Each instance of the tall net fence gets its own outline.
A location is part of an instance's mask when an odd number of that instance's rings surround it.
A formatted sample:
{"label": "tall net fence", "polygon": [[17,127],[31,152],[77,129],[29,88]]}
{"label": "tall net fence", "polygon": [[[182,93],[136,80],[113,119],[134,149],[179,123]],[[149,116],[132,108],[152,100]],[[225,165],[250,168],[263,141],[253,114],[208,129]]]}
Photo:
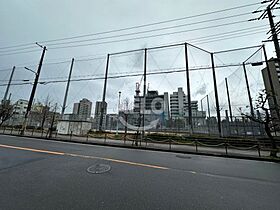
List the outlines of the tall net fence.
{"label": "tall net fence", "polygon": [[[92,130],[107,130],[119,132],[181,132],[189,134],[200,134],[228,136],[233,135],[263,135],[260,131],[260,125],[244,118],[244,114],[249,115],[255,112],[255,102],[259,93],[264,87],[263,79],[261,70],[266,67],[261,46],[212,53],[193,45],[182,43],[182,44],[135,50],[111,54],[102,57],[85,59],[75,59],[72,66],[72,71],[70,79],[71,60],[62,62],[43,64],[34,102],[47,106],[59,113],[64,110],[60,119],[67,120],[78,120],[90,122]],[[34,81],[34,72],[28,71],[23,66],[17,69],[10,89],[12,102],[22,98],[28,98]],[[84,99],[89,101],[90,110],[84,112],[82,118],[77,116],[82,108],[77,109],[76,104]],[[2,76],[0,92],[4,94],[9,75],[9,70]],[[37,66],[27,66],[27,68],[36,71]],[[68,92],[66,92],[67,83],[69,85]]]}

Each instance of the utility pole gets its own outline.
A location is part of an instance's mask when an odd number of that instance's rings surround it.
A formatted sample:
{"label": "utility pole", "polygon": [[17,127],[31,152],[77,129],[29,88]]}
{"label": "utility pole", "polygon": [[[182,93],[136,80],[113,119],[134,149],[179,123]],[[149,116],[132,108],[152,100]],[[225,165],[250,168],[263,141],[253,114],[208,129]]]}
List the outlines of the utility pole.
{"label": "utility pole", "polygon": [[270,25],[272,37],[272,39],[274,43],[276,54],[278,61],[279,63],[280,57],[280,49],[278,40],[278,36],[275,28],[273,17],[271,10],[270,5],[269,5],[266,10],[267,12],[268,17]]}
{"label": "utility pole", "polygon": [[38,68],[36,74],[33,86],[29,100],[27,108],[25,115],[23,124],[22,126],[21,135],[25,135],[24,134],[26,128],[28,116],[31,109],[33,100],[35,95],[38,82],[42,66],[45,54],[46,49],[47,50],[46,46],[44,46],[43,49],[40,60]]}
{"label": "utility pole", "polygon": [[69,88],[71,79],[72,72],[74,63],[74,58],[72,58],[70,69],[67,83],[66,88],[64,99],[62,108],[61,117],[63,117],[66,107],[67,100]]}
{"label": "utility pole", "polygon": [[191,99],[190,86],[190,82],[189,67],[188,58],[187,43],[185,43],[185,57],[186,73],[187,87],[187,91],[188,107],[188,123],[190,127],[190,133],[193,134],[193,130],[192,115]]}
{"label": "utility pole", "polygon": [[214,55],[215,54],[211,53],[211,57],[212,69],[213,76],[214,90],[215,96],[216,108],[217,116],[218,128],[219,136],[221,137],[222,132],[221,127],[221,120],[220,111],[219,102],[218,95],[217,84],[216,79],[215,68],[214,59]]}
{"label": "utility pole", "polygon": [[[144,53],[144,74],[143,78],[144,82],[143,89],[143,110],[142,117],[143,115],[142,120],[142,138],[144,137],[145,133],[145,118],[146,102],[146,80],[147,64],[147,48],[145,48]],[[141,146],[141,141],[140,144]]]}
{"label": "utility pole", "polygon": [[233,118],[231,106],[230,96],[228,86],[228,82],[226,77],[225,80],[225,81],[227,93],[228,103],[230,115],[231,122],[233,122]]}
{"label": "utility pole", "polygon": [[276,9],[275,6],[278,4],[279,0],[265,0],[261,2],[262,4],[266,3],[270,3],[266,8],[265,10],[257,10],[252,13],[258,13],[262,12],[262,13],[258,18],[254,18],[247,21],[252,21],[259,20],[267,18],[269,19],[270,29],[271,30],[267,33],[267,35],[270,31],[271,33],[272,40],[267,40],[269,41],[273,41],[274,43],[275,50],[278,61],[280,64],[280,50],[278,38],[279,28],[279,22],[275,25],[274,23],[272,11],[274,9]]}
{"label": "utility pole", "polygon": [[252,118],[253,117],[255,116],[253,106],[252,99],[250,91],[249,83],[247,75],[245,63],[243,61],[243,68],[245,79],[247,91],[249,101],[250,105],[250,110]]}
{"label": "utility pole", "polygon": [[16,67],[14,65],[9,79],[9,80],[5,93],[3,100],[3,104],[6,104],[6,102],[9,90],[11,83],[14,73]]}
{"label": "utility pole", "polygon": [[263,44],[263,49],[266,65],[267,70],[268,74],[269,84],[270,82],[271,93],[273,101],[274,106],[278,120],[280,120],[279,106],[278,105],[277,101],[274,87],[272,79],[270,70],[269,63],[267,56],[266,50],[264,45]]}
{"label": "utility pole", "polygon": [[103,89],[103,95],[101,107],[100,119],[99,124],[99,131],[102,131],[103,117],[104,116],[105,104],[106,103],[105,100],[106,96],[107,82],[108,74],[109,66],[109,62],[110,54],[107,55],[107,60],[105,72],[104,86]]}

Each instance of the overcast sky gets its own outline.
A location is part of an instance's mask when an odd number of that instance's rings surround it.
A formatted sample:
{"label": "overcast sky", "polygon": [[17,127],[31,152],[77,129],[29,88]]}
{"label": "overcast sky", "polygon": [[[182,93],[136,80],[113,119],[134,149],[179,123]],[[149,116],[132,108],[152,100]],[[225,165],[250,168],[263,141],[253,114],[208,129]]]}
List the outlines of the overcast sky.
{"label": "overcast sky", "polygon": [[[110,53],[187,41],[211,52],[229,49],[262,44],[262,40],[267,40],[268,20],[246,22],[246,20],[256,17],[260,14],[248,14],[257,9],[264,9],[263,5],[255,5],[228,11],[156,25],[129,30],[86,37],[67,41],[79,41],[87,39],[96,39],[85,42],[53,46],[51,44],[59,42],[45,42],[43,41],[97,33],[196,15],[259,2],[255,0],[242,1],[216,0],[218,1],[196,0],[137,0],[104,0],[100,1],[92,0],[61,0],[57,1],[37,0],[1,0],[0,5],[0,23],[1,27],[0,46],[0,84],[6,84],[9,77],[10,70],[14,65],[18,67],[15,73],[14,82],[26,79],[32,80],[35,76],[30,72],[25,71],[22,67],[27,66],[36,70],[42,50],[38,47],[31,49],[39,51],[19,54],[14,54],[18,48],[2,48],[15,45],[38,42],[48,47],[44,61],[45,65],[42,70],[41,79],[66,79],[72,57],[77,59],[98,58],[97,60],[76,61],[74,65],[73,78],[85,78],[104,74],[107,53]],[[183,46],[159,51],[149,51],[148,56],[148,71],[185,67]],[[99,80],[80,82],[72,82],[70,89],[67,112],[71,112],[72,104],[85,97],[92,101],[101,100],[103,82]],[[141,80],[141,76],[133,78],[117,79],[109,80],[107,95],[110,112],[116,112],[119,91],[122,91],[122,98],[128,97],[132,100],[136,82]],[[118,57],[111,56],[109,71],[111,75],[117,74],[141,72],[143,68],[143,52],[137,52]],[[241,103],[238,97],[243,90],[242,70],[237,67],[229,67],[219,71],[217,76],[221,94],[220,98],[222,104],[226,104],[223,82],[225,77],[232,77],[230,87],[232,91],[233,103],[237,106]],[[160,93],[167,92],[171,93],[181,86],[186,90],[185,73],[152,76],[148,77],[149,89],[156,89]],[[191,72],[192,98],[198,101],[213,90],[212,77],[211,71],[205,71]],[[53,103],[62,104],[65,87],[65,83],[57,83],[55,84],[39,85],[35,99],[42,101],[49,95]],[[235,63],[241,63],[258,48],[250,50],[234,53],[218,55],[215,61],[216,65]],[[190,67],[206,66],[210,64],[210,58],[208,54],[190,47],[189,52]],[[28,99],[31,91],[31,84],[21,86],[11,86],[12,101],[22,98]],[[250,68],[251,86],[256,92],[261,85],[260,68],[256,69]],[[127,36],[122,34],[172,27],[181,25],[185,26]],[[102,44],[92,44],[102,42],[133,38],[134,40]],[[90,44],[85,46],[57,49],[51,49],[60,46],[79,45],[77,44]],[[175,32],[176,34],[144,38],[137,37],[154,35]],[[274,56],[274,48],[268,43],[267,48],[269,56]],[[256,61],[262,59],[260,52],[252,59]],[[0,86],[0,94],[4,95],[5,86]],[[246,106],[246,97],[242,97],[242,106]],[[47,64],[53,62],[65,62],[57,64]],[[210,21],[219,18],[225,18],[220,20]],[[107,39],[103,37],[116,36]],[[280,12],[274,11],[276,16]],[[232,24],[239,21],[243,22]],[[222,26],[216,25],[229,24]]]}

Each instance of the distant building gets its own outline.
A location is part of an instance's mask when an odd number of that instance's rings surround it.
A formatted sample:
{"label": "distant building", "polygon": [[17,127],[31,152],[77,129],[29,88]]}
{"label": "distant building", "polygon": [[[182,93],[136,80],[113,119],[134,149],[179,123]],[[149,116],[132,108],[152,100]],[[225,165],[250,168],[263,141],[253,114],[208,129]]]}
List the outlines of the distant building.
{"label": "distant building", "polygon": [[[273,86],[278,107],[280,106],[280,71],[279,64],[276,59],[270,59],[269,62],[269,68],[271,76]],[[262,69],[262,74],[265,87],[266,91],[271,94],[271,90],[272,90],[268,75],[268,71],[267,68],[263,68],[265,69]],[[271,112],[273,117],[277,119],[277,115],[274,108],[274,102],[272,97],[270,97],[268,101],[269,107],[274,110]]]}
{"label": "distant building", "polygon": [[[96,101],[95,111],[94,118],[94,128],[97,129],[99,128],[100,121],[101,117],[102,103],[102,101]],[[104,106],[104,110],[103,114],[102,127],[104,130],[106,127],[106,122],[107,108],[107,104],[105,101]]]}
{"label": "distant building", "polygon": [[48,127],[50,126],[53,113],[53,112],[50,111],[50,107],[47,105],[43,105],[43,104],[39,102],[33,104],[29,113],[28,121],[28,125],[30,126],[39,127]]}
{"label": "distant building", "polygon": [[79,103],[74,103],[73,108],[73,113],[74,115],[78,115],[79,109]]}
{"label": "distant building", "polygon": [[14,105],[14,109],[12,117],[9,120],[9,124],[14,125],[22,125],[24,118],[25,115],[27,110],[28,102],[28,101],[23,99],[19,99]]}
{"label": "distant building", "polygon": [[74,103],[73,110],[73,115],[77,117],[72,117],[75,118],[82,120],[89,120],[91,116],[92,104],[93,103],[89,100],[85,98],[84,98],[78,103]]}
{"label": "distant building", "polygon": [[[50,127],[53,116],[55,117],[54,124],[56,127],[56,123],[59,117],[60,116],[58,112],[55,112],[51,110],[50,106],[46,105],[44,105],[41,103],[34,103],[32,106],[28,116],[27,126],[30,126],[38,128],[39,127],[48,128]],[[14,105],[14,110],[13,115],[9,121],[9,124],[14,126],[18,125],[22,125],[23,123],[26,112],[27,111],[28,101],[23,99],[19,99]]]}
{"label": "distant building", "polygon": [[[134,107],[133,112],[138,113],[145,114],[145,122],[146,120],[148,124],[153,119],[157,118],[160,116],[162,122],[169,119],[170,115],[169,110],[169,102],[168,93],[166,92],[162,95],[158,95],[158,91],[154,90],[147,91],[147,93],[144,100],[144,96],[140,96],[139,93],[140,93],[138,84],[137,86],[136,84],[136,94],[134,97]],[[150,116],[155,115],[152,117]],[[151,117],[151,119],[148,118]]]}
{"label": "distant building", "polygon": [[21,116],[25,115],[26,111],[27,111],[28,101],[29,100],[19,99],[15,104],[14,111],[14,115],[21,115]]}
{"label": "distant building", "polygon": [[[171,118],[174,119],[183,118],[187,116],[188,116],[188,100],[187,95],[186,95],[181,87],[179,87],[177,92],[172,92],[174,93],[170,95],[170,100],[171,114]],[[198,109],[198,101],[191,101],[191,107],[192,113],[196,113],[196,112]]]}
{"label": "distant building", "polygon": [[[117,126],[118,116],[118,114],[107,114],[106,117],[106,130],[111,130],[109,131],[113,130],[116,130]],[[120,129],[120,124],[119,127]]]}
{"label": "distant building", "polygon": [[84,99],[81,100],[79,104],[78,115],[82,117],[83,119],[87,119],[91,117],[92,103],[90,100],[84,98]]}
{"label": "distant building", "polygon": [[[170,95],[170,104],[171,118],[174,120],[180,119],[184,119],[186,122],[187,124],[189,116],[188,104],[188,100],[187,96],[184,92],[182,87],[179,87],[177,92],[172,92],[174,93]],[[205,123],[206,112],[204,111],[199,111],[198,108],[198,101],[191,101],[192,123],[193,121],[194,125],[201,125]]]}

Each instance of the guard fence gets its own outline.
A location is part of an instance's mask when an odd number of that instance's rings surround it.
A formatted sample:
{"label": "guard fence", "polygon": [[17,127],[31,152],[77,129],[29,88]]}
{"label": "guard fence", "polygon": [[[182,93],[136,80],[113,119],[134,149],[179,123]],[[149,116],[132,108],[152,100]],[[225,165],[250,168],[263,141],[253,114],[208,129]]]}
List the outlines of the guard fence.
{"label": "guard fence", "polygon": [[[69,135],[59,135],[56,131],[50,132],[50,130],[39,130],[35,129],[26,129],[24,136],[30,137],[59,140],[64,141],[95,144],[106,145],[119,146],[148,149],[152,149],[179,152],[188,152],[202,154],[211,154],[231,156],[238,155],[254,157],[269,157],[271,150],[271,141],[266,138],[252,139],[222,138],[197,136],[197,137],[184,135],[172,136],[162,136],[154,134],[148,134],[144,136],[134,133],[130,133],[126,135],[123,133],[116,134],[107,132],[101,133],[96,132],[94,133],[89,133],[83,136],[79,136],[71,134]],[[21,129],[12,127],[0,127],[0,134],[21,136]],[[275,139],[278,152],[280,149],[280,139]]]}

